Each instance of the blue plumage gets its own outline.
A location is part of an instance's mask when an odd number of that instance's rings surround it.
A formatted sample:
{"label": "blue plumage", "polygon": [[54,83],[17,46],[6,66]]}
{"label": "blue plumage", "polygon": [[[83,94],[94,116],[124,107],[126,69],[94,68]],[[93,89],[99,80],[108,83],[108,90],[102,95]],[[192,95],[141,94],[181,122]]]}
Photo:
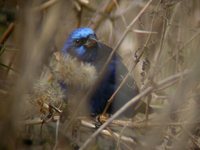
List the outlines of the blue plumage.
{"label": "blue plumage", "polygon": [[[62,50],[64,55],[70,55],[77,58],[81,61],[89,63],[95,66],[97,72],[100,72],[103,66],[112,50],[112,49],[97,40],[97,38],[93,30],[89,28],[78,28],[73,31],[69,36]],[[127,70],[121,61],[120,57],[115,53],[110,63],[107,67],[104,75],[102,79],[99,84],[91,95],[89,103],[90,111],[94,116],[98,115],[102,113],[105,107],[108,100],[112,95],[119,85],[124,76],[127,74]],[[138,91],[137,87],[133,78],[129,77],[126,83],[122,87],[116,96],[114,101],[107,112],[111,114],[115,112],[123,105],[136,95]],[[126,116],[130,116],[134,114],[133,107],[124,112]]]}

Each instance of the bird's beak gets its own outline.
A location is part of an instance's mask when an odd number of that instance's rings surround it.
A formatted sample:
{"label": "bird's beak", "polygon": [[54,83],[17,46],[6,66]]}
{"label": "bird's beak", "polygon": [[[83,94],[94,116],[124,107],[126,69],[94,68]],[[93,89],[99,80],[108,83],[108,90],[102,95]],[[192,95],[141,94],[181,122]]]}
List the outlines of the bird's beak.
{"label": "bird's beak", "polygon": [[88,48],[92,47],[97,44],[97,40],[96,37],[92,36],[89,36],[85,44],[84,45]]}

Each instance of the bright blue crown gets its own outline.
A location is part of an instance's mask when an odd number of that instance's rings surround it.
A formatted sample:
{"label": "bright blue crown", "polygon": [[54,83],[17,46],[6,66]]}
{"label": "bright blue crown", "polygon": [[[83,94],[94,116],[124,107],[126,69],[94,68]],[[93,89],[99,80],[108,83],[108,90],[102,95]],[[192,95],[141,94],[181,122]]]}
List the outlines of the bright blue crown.
{"label": "bright blue crown", "polygon": [[72,31],[67,40],[65,44],[64,45],[63,49],[62,50],[63,52],[67,52],[66,51],[70,46],[74,40],[75,39],[87,38],[89,36],[87,35],[95,34],[93,30],[91,28],[85,27],[80,27],[82,28],[78,28]]}
{"label": "bright blue crown", "polygon": [[74,39],[85,38],[89,35],[94,34],[94,32],[91,28],[83,27],[82,28],[78,28],[73,31],[72,32],[69,36],[69,38]]}

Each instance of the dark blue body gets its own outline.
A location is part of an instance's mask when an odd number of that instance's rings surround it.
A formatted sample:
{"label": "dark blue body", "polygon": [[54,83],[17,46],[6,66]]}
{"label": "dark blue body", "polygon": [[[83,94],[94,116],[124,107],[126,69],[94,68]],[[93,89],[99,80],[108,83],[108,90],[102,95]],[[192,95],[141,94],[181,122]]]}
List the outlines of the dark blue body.
{"label": "dark blue body", "polygon": [[[102,80],[100,84],[97,89],[92,96],[90,102],[90,109],[93,115],[97,115],[102,113],[106,105],[107,101],[112,95],[116,89],[116,60],[114,59],[112,59],[111,63],[110,63],[106,72],[103,79]],[[108,113],[112,113],[112,107],[110,107],[108,111]]]}
{"label": "dark blue body", "polygon": [[[64,45],[62,51],[64,55],[70,55],[77,58],[81,61],[89,63],[92,65],[94,65],[98,73],[101,71],[102,67],[108,58],[112,50],[111,48],[102,43],[99,43],[93,30],[89,28],[78,28],[71,33],[68,38]],[[95,116],[101,114],[104,110],[105,107],[108,100],[112,95],[121,83],[122,79],[127,73],[127,69],[123,64],[120,58],[117,54],[114,54],[100,82],[97,86],[95,90],[91,95],[89,101],[90,113]],[[113,114],[115,112],[137,94],[138,94],[138,90],[135,82],[132,77],[129,77],[127,81],[121,88],[121,89],[116,96],[107,113]],[[133,113],[133,109],[131,108],[125,112],[125,116],[131,116]]]}

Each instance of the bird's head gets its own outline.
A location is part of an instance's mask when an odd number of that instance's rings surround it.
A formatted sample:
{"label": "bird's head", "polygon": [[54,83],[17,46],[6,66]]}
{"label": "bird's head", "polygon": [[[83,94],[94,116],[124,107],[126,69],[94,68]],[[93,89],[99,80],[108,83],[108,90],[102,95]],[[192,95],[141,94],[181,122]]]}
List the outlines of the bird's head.
{"label": "bird's head", "polygon": [[82,61],[87,62],[93,62],[95,59],[97,54],[98,44],[96,35],[94,31],[90,28],[85,27],[83,28],[78,28],[73,31],[72,31],[67,40],[65,43],[64,48],[63,46],[62,52],[65,54],[69,54],[72,56],[77,58]]}

